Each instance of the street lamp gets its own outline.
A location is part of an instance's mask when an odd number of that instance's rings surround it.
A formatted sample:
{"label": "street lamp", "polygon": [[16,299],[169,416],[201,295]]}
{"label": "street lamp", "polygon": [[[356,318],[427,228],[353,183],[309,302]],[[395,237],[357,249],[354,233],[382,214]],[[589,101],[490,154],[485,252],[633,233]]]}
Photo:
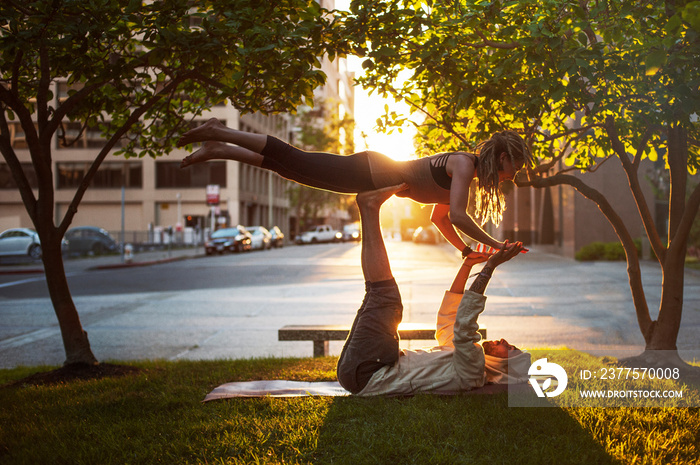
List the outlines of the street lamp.
{"label": "street lamp", "polygon": [[181,194],[179,191],[176,195],[177,203],[177,214],[176,229],[176,233],[183,231],[183,228],[181,220],[182,219],[181,206]]}

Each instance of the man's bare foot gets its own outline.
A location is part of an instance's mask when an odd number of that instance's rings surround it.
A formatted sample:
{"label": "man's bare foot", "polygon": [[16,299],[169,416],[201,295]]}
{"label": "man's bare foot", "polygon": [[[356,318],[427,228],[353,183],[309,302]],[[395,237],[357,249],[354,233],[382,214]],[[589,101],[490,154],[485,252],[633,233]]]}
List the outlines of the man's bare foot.
{"label": "man's bare foot", "polygon": [[224,143],[216,141],[207,142],[199,149],[183,159],[179,168],[184,168],[194,164],[207,161],[212,159],[221,158],[219,157],[227,145]]}
{"label": "man's bare foot", "polygon": [[378,209],[386,200],[396,193],[405,190],[409,186],[405,183],[399,185],[391,186],[371,191],[360,192],[356,197],[356,202],[360,208],[374,208]]}
{"label": "man's bare foot", "polygon": [[198,142],[203,142],[211,140],[216,140],[219,134],[219,129],[226,128],[217,118],[211,118],[202,125],[192,129],[183,134],[177,143],[178,147]]}

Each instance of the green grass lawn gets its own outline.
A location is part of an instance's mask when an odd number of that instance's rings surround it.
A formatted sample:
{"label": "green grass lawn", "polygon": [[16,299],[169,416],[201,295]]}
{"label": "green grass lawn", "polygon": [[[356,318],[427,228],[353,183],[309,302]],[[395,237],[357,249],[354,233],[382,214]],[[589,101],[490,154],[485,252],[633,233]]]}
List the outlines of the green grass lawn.
{"label": "green grass lawn", "polygon": [[[268,359],[233,361],[166,362],[158,361],[129,364],[143,369],[136,375],[46,386],[0,386],[0,463],[5,464],[280,464],[556,464],[585,464],[700,463],[700,412],[695,408],[511,408],[506,394],[445,396],[420,395],[408,398],[279,398],[233,399],[201,403],[206,393],[224,382],[260,379],[281,379],[319,381],[335,380],[335,357],[312,359]],[[0,370],[0,384],[5,384],[49,367]]]}

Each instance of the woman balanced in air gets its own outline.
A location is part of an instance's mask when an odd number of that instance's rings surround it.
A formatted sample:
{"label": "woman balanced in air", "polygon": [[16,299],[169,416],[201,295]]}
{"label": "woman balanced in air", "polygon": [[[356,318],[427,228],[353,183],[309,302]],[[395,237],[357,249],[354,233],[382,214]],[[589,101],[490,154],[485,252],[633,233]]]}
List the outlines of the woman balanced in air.
{"label": "woman balanced in air", "polygon": [[476,214],[483,225],[489,218],[498,225],[504,208],[504,199],[499,187],[500,182],[513,179],[516,172],[532,161],[530,153],[523,139],[513,131],[499,132],[477,146],[478,155],[464,152],[444,153],[409,161],[396,161],[378,152],[366,151],[346,156],[303,151],[271,136],[240,131],[227,127],[216,119],[211,119],[204,124],[185,133],[178,142],[178,146],[199,142],[206,142],[201,148],[182,160],[181,167],[216,159],[233,160],[274,171],[283,177],[301,184],[334,192],[354,194],[404,183],[409,187],[395,195],[410,198],[419,203],[434,204],[431,219],[446,240],[464,253],[470,250],[456,231],[455,227],[476,241],[498,249],[504,245],[487,233],[467,212],[470,187],[476,177]]}

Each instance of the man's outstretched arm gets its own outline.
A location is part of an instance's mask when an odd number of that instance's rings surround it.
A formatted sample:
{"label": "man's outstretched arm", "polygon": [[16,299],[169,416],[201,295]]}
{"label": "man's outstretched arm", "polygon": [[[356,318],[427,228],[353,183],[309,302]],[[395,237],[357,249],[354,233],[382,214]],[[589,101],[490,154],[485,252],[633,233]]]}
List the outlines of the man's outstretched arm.
{"label": "man's outstretched arm", "polygon": [[523,248],[522,242],[509,243],[507,240],[503,247],[495,254],[490,257],[489,258],[483,268],[478,274],[471,286],[470,291],[483,295],[489,282],[496,267],[516,256]]}
{"label": "man's outstretched arm", "polygon": [[473,266],[479,263],[482,263],[488,259],[490,255],[484,254],[472,254],[464,259],[455,277],[449,290],[449,292],[456,294],[463,294]]}
{"label": "man's outstretched arm", "polygon": [[470,276],[473,266],[477,264],[482,263],[488,259],[490,255],[471,253],[463,261],[448,291],[446,291],[436,317],[436,338],[440,346],[452,346],[454,335],[454,324],[459,304],[463,296],[467,281]]}

